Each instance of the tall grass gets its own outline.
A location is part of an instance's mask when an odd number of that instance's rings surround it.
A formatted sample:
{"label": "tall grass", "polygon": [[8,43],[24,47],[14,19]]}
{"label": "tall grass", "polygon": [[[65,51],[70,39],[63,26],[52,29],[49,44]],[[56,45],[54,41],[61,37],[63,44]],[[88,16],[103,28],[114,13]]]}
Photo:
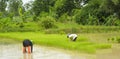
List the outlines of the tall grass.
{"label": "tall grass", "polygon": [[19,40],[17,41],[21,42],[25,39],[27,39],[25,38],[33,40],[33,43],[36,44],[40,45],[49,46],[60,48],[67,49],[68,50],[72,50],[81,52],[94,53],[95,53],[96,49],[100,49],[98,48],[102,49],[109,48],[112,46],[108,44],[101,44],[97,45],[96,43],[90,42],[89,43],[88,38],[84,37],[85,36],[81,37],[79,35],[79,37],[76,42],[72,42],[67,38],[65,34],[61,35],[62,34],[46,34],[38,32],[12,32],[10,33],[0,33],[0,37],[9,38],[16,40]]}

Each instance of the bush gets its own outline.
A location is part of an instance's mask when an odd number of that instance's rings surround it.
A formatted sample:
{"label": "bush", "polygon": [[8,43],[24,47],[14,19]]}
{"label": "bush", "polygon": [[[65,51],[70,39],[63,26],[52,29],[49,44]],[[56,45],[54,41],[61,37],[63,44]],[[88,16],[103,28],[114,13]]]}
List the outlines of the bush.
{"label": "bush", "polygon": [[63,31],[59,31],[59,35],[60,33],[61,35],[66,33]]}
{"label": "bush", "polygon": [[62,15],[59,19],[60,22],[65,23],[68,21],[72,21],[72,17],[68,15],[66,14],[68,13],[66,13]]}
{"label": "bush", "polygon": [[106,20],[105,25],[111,25],[118,26],[120,23],[119,19],[114,17],[114,15],[111,15],[107,17]]}
{"label": "bush", "polygon": [[[11,24],[11,19],[9,17],[3,18],[0,20],[0,31],[4,30],[3,31],[7,31],[7,29],[9,29],[10,26]],[[6,29],[6,28],[8,28]],[[6,30],[5,30],[6,29]]]}
{"label": "bush", "polygon": [[49,16],[45,17],[42,17],[41,20],[40,25],[44,28],[46,29],[58,27],[55,25],[55,19],[53,17]]}
{"label": "bush", "polygon": [[120,43],[120,38],[117,38],[117,42]]}

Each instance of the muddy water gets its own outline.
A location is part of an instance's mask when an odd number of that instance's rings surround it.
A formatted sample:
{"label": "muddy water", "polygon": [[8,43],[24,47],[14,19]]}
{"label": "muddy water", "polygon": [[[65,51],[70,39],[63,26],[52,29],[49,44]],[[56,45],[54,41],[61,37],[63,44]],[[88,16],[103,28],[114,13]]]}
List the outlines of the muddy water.
{"label": "muddy water", "polygon": [[85,55],[79,55],[72,53],[68,53],[61,51],[59,51],[55,49],[51,49],[42,47],[36,45],[35,44],[34,49],[32,54],[23,54],[21,50],[23,49],[20,47],[23,47],[19,44],[11,44],[7,45],[0,45],[0,59],[92,59]]}
{"label": "muddy water", "polygon": [[107,49],[99,51],[98,53],[97,51],[96,58],[97,59],[120,59],[120,44],[113,44],[111,49]]}

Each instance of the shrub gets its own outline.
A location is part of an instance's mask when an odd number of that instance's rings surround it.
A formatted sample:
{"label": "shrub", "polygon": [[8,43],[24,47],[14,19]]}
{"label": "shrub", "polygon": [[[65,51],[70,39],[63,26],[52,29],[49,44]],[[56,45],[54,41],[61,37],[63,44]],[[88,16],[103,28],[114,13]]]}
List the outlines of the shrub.
{"label": "shrub", "polygon": [[41,20],[40,25],[44,28],[46,29],[58,27],[55,25],[55,19],[53,17],[49,16],[45,17],[42,17]]}
{"label": "shrub", "polygon": [[[8,30],[11,24],[11,19],[8,17],[4,18],[3,17],[0,21],[0,31],[2,32],[3,31],[4,32]],[[7,29],[6,30],[6,28],[7,28]]]}
{"label": "shrub", "polygon": [[59,19],[60,22],[65,23],[68,21],[72,21],[72,17],[68,15],[66,14],[68,13],[66,13],[62,15]]}
{"label": "shrub", "polygon": [[120,43],[120,38],[117,38],[117,42]]}
{"label": "shrub", "polygon": [[59,31],[59,35],[60,33],[61,35],[66,33],[63,31]]}

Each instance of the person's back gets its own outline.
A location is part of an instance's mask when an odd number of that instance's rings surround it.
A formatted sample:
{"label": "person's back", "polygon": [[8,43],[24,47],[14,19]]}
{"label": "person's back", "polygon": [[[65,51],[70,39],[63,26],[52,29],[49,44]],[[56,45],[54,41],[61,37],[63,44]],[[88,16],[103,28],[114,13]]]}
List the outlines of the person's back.
{"label": "person's back", "polygon": [[26,39],[23,41],[23,46],[26,47],[30,45],[30,40]]}
{"label": "person's back", "polygon": [[28,54],[29,53],[32,53],[33,48],[33,44],[29,39],[25,39],[23,42],[23,53],[26,53],[27,52],[26,49],[28,49]]}
{"label": "person's back", "polygon": [[76,41],[77,37],[77,34],[69,34],[68,33],[67,38],[69,38],[73,41]]}

